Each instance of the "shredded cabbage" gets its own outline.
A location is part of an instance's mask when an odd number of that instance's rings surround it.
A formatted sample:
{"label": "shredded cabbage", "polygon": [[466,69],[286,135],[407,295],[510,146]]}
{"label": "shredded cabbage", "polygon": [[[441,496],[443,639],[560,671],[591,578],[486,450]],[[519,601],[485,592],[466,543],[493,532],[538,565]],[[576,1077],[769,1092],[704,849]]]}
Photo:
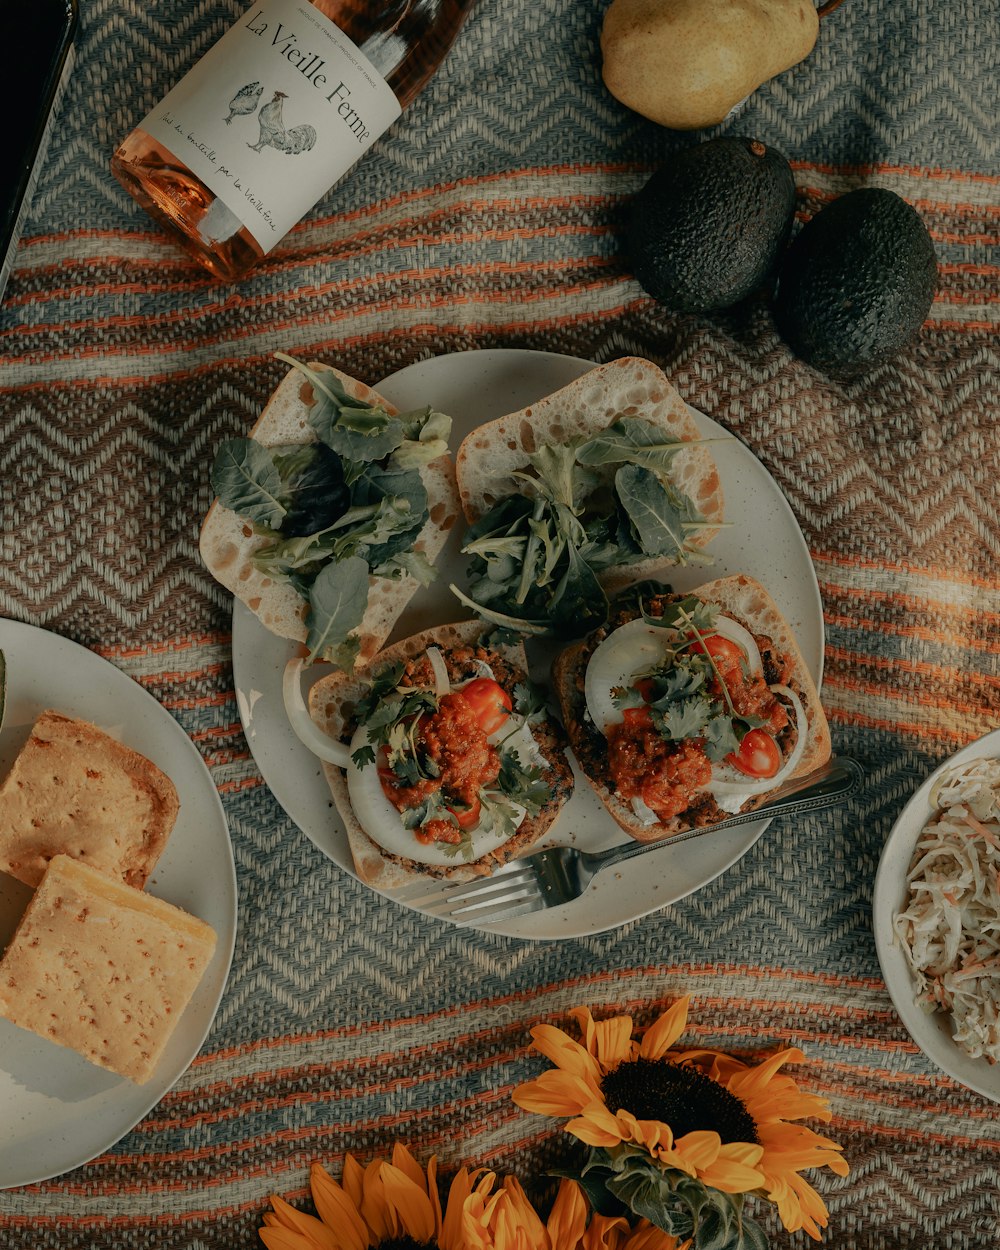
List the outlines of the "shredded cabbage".
{"label": "shredded cabbage", "polygon": [[893,917],[893,928],[911,967],[916,983],[915,1001],[925,1012],[951,1012],[954,1041],[972,1057],[1000,1062],[1000,759],[979,759],[944,773],[930,795],[936,813],[919,836],[908,874],[908,905]]}

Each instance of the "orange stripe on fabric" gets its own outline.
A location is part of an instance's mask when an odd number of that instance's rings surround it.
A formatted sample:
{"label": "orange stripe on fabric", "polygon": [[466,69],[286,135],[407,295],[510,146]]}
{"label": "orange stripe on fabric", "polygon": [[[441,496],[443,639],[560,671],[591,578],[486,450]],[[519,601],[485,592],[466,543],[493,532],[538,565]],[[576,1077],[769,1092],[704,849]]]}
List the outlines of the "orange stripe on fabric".
{"label": "orange stripe on fabric", "polygon": [[916,741],[930,741],[948,746],[963,746],[975,738],[976,734],[970,735],[937,723],[928,723],[876,717],[862,713],[855,708],[845,711],[825,706],[827,718],[830,722],[846,728],[864,728],[899,735],[907,735]]}
{"label": "orange stripe on fabric", "polygon": [[[848,569],[869,570],[873,572],[893,571],[937,581],[955,582],[959,584],[1000,591],[1000,579],[973,576],[953,568],[936,565],[918,565],[908,561],[877,561],[845,556],[836,551],[817,549],[811,552],[813,560]],[[878,594],[882,592],[873,590],[862,593]],[[836,591],[840,586],[833,586]]]}
{"label": "orange stripe on fabric", "polygon": [[[961,684],[996,689],[1000,694],[1000,675],[985,674],[958,668],[899,658],[890,658],[866,654],[859,651],[827,646],[825,654],[828,660],[833,659],[848,664],[857,664],[869,669],[894,673],[910,673],[927,677],[935,677],[946,683],[954,690]],[[979,705],[967,705],[962,710],[973,711]]]}

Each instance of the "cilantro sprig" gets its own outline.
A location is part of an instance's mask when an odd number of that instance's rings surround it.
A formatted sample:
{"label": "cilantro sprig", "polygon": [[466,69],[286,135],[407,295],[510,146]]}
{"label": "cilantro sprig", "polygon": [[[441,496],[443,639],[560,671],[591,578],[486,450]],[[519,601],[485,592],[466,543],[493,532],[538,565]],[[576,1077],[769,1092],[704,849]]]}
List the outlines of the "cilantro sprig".
{"label": "cilantro sprig", "polygon": [[716,763],[735,751],[749,729],[766,724],[766,718],[737,710],[718,666],[704,641],[714,632],[719,609],[693,596],[687,596],[666,606],[659,616],[642,612],[642,620],[665,631],[663,659],[646,673],[636,675],[647,683],[648,698],[643,699],[634,686],[612,693],[620,708],[648,706],[655,731],[667,742],[699,738],[704,741],[706,754]]}

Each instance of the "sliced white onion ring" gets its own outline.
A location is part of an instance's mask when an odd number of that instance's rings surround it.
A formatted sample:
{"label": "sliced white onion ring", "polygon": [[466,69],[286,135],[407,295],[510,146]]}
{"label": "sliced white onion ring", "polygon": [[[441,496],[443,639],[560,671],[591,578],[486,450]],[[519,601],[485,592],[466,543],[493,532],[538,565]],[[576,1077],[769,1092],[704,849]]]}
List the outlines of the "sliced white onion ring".
{"label": "sliced white onion ring", "polygon": [[441,652],[437,647],[427,647],[426,655],[432,669],[434,681],[434,693],[439,698],[450,692],[451,685],[445,662]]}
{"label": "sliced white onion ring", "polygon": [[739,799],[739,806],[749,797],[767,793],[783,783],[796,768],[805,749],[808,728],[805,713],[800,699],[788,686],[775,685],[770,688],[774,694],[780,695],[791,703],[795,714],[797,735],[793,749],[776,774],[769,778],[753,779],[724,764],[713,764],[713,777],[707,788],[716,798],[723,810],[739,810],[732,806],[732,800]]}
{"label": "sliced white onion ring", "polygon": [[301,675],[306,663],[302,658],[289,660],[285,667],[282,684],[283,701],[290,726],[301,742],[313,753],[323,760],[344,769],[351,769],[350,748],[343,743],[335,740],[321,730],[311,717],[301,689]]}
{"label": "sliced white onion ring", "polygon": [[642,825],[648,826],[659,823],[659,818],[654,810],[650,808],[640,796],[634,796],[631,800],[632,810]]}
{"label": "sliced white onion ring", "polygon": [[[623,711],[615,705],[612,693],[615,688],[629,687],[636,675],[646,671],[663,660],[665,642],[671,631],[648,623],[640,617],[619,627],[599,644],[590,659],[585,676],[585,700],[593,723],[604,734],[611,725],[623,722]],[[745,654],[750,675],[760,675],[763,670],[761,655],[752,634],[740,624],[730,618],[720,614],[711,630],[705,632],[707,636],[718,634],[737,644]]]}

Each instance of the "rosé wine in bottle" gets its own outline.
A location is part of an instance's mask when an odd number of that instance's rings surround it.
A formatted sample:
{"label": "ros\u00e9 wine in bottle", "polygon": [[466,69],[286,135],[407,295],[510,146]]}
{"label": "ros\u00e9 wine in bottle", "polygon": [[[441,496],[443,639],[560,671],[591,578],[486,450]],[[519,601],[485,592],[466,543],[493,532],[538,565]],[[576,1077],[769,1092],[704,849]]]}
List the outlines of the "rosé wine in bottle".
{"label": "ros\u00e9 wine in bottle", "polygon": [[130,194],[217,278],[238,280],[260,261],[389,127],[430,78],[450,48],[475,0],[258,0],[121,143],[111,161],[112,172]]}

